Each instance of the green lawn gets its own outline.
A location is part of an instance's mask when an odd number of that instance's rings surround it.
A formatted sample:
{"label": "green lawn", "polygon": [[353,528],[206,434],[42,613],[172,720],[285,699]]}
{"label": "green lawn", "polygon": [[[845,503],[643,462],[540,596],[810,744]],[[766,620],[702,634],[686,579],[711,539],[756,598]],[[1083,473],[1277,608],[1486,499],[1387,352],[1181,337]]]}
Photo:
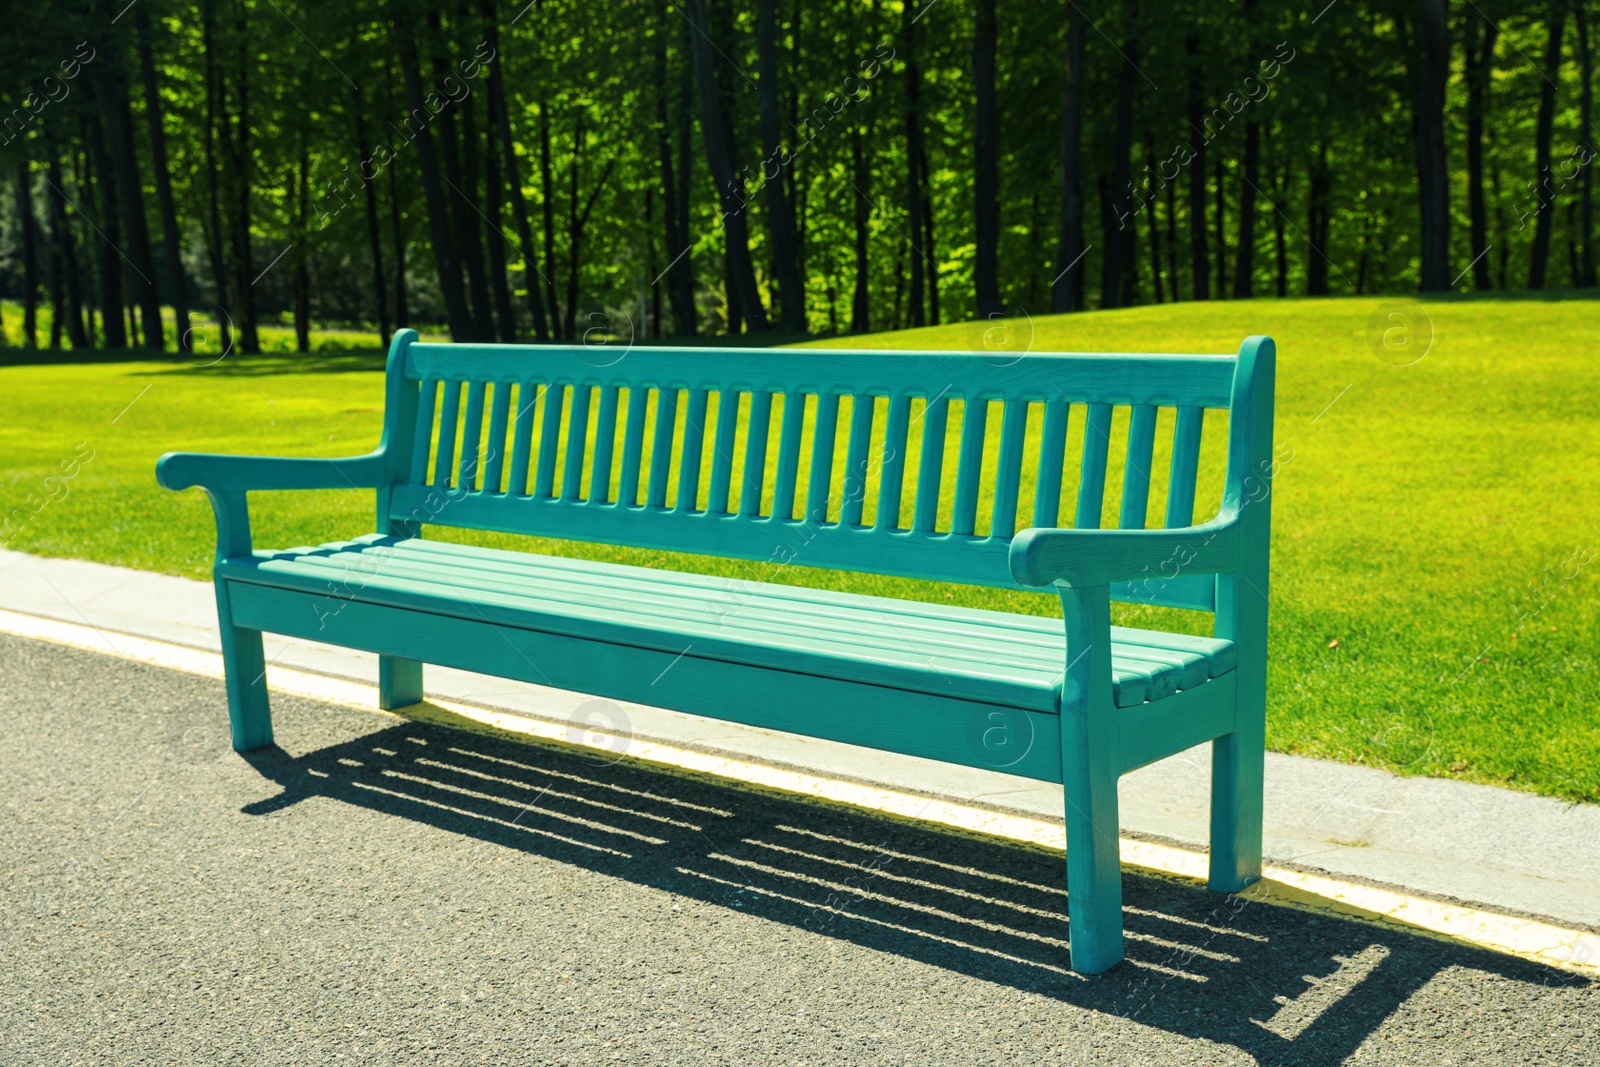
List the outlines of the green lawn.
{"label": "green lawn", "polygon": [[[1378,359],[1365,337],[1381,298],[1169,305],[1011,323],[1013,343],[1041,350],[1232,351],[1247,332],[1269,332],[1280,344],[1277,438],[1289,458],[1276,483],[1269,745],[1280,750],[1499,784],[1600,803],[1600,527],[1600,359],[1593,343],[1593,299],[1446,300],[1425,304],[1435,337],[1424,359],[1404,367]],[[168,449],[335,455],[365,451],[377,443],[382,400],[381,352],[362,348],[370,334],[331,338],[309,357],[276,354],[196,369],[169,362],[40,363],[0,367],[10,410],[0,429],[0,500],[4,514],[29,516],[0,535],[13,548],[204,577],[214,543],[210,510],[199,492],[163,493],[152,480],[153,459]],[[261,494],[253,509],[257,544],[283,546],[338,538],[372,529],[370,493]],[[1058,610],[1050,597],[789,568],[775,579],[1042,614]],[[660,553],[540,542],[546,550],[757,577],[766,570],[736,561],[670,558]],[[985,343],[973,325],[956,325],[824,344],[972,349]],[[1198,629],[1210,617],[1123,607],[1121,621]],[[58,467],[92,452],[73,478],[46,480]],[[468,535],[487,544],[518,544],[503,535]]]}

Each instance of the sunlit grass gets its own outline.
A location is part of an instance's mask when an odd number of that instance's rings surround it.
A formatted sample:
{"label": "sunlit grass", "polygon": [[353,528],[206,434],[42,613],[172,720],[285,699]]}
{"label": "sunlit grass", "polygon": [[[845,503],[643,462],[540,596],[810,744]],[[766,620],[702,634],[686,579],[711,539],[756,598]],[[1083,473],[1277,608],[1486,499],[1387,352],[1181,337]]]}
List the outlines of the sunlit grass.
{"label": "sunlit grass", "polygon": [[[1435,335],[1426,356],[1406,367],[1379,359],[1365,337],[1381,298],[1185,304],[1011,322],[1012,343],[1038,350],[1232,352],[1248,333],[1269,333],[1278,340],[1277,441],[1291,453],[1274,495],[1273,605],[1269,742],[1275,749],[1507,785],[1600,802],[1600,604],[1594,577],[1600,569],[1600,361],[1593,347],[1593,300],[1449,300],[1425,304]],[[214,543],[210,511],[200,493],[164,493],[153,483],[154,458],[168,449],[311,455],[352,454],[377,444],[382,406],[381,350],[368,332],[321,345],[311,356],[232,357],[209,369],[164,362],[41,363],[0,368],[10,407],[0,427],[0,503],[27,516],[9,537],[13,548],[205,577]],[[534,542],[547,551],[1041,614],[1059,611],[1049,596],[595,546]],[[350,491],[253,497],[256,543],[282,547],[345,537],[373,528],[371,493]],[[819,343],[871,347],[985,349],[995,338],[969,324]],[[1203,630],[1209,616],[1123,606],[1120,621]],[[1082,421],[1074,410],[1061,513],[1070,515]],[[729,497],[738,506],[748,409],[740,410]],[[501,535],[435,529],[429,535],[510,547],[529,542]],[[74,478],[45,482],[81,445],[94,453]],[[1103,515],[1115,525],[1120,456],[1114,447]],[[961,409],[954,403],[943,476],[952,485]],[[1208,420],[1204,470],[1213,470],[1223,419]],[[842,404],[833,462],[841,471],[851,417]],[[908,523],[918,454],[911,452],[900,520]],[[1164,412],[1154,469],[1163,473],[1172,422]],[[1001,416],[996,406],[985,419],[990,470]],[[1160,522],[1165,478],[1158,476],[1148,514]],[[706,457],[719,411],[714,398],[707,412]],[[1026,525],[1032,488],[1019,492],[1019,526]],[[870,473],[863,518],[873,522],[876,499]],[[776,464],[779,404],[766,459]],[[678,463],[671,463],[667,500],[676,499]],[[986,497],[977,506],[979,533],[989,520]],[[1200,494],[1214,512],[1217,483]],[[696,499],[706,501],[710,479],[702,474]],[[564,459],[551,472],[556,487],[564,482]],[[15,344],[15,306],[5,318]],[[772,508],[769,475],[761,510]],[[1112,439],[1126,435],[1123,412]]]}

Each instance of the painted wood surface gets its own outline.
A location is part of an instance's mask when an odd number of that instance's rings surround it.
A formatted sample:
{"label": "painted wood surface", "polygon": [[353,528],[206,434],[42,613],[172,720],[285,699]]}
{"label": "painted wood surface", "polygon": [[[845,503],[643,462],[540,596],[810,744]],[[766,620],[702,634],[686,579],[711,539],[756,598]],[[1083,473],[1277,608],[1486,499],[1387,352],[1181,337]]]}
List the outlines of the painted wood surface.
{"label": "painted wood surface", "polygon": [[[1031,354],[1001,369],[962,353],[637,348],[601,368],[586,347],[423,344],[403,329],[390,345],[383,436],[374,453],[332,460],[168,453],[156,465],[162,486],[206,490],[218,524],[216,583],[234,747],[244,750],[273,742],[260,634],[266,630],[379,653],[381,704],[395,708],[422,698],[424,663],[436,663],[1064,784],[1072,967],[1093,974],[1122,959],[1116,782],[1121,774],[1207,740],[1213,742],[1211,888],[1235,892],[1260,875],[1275,348],[1267,337],[1247,338],[1236,356]],[[418,539],[426,525],[448,525],[992,586],[1056,590],[1063,618],[1055,620],[516,553]],[[378,533],[315,548],[254,552],[246,500],[248,490],[374,488]],[[1110,599],[1215,611],[1213,638],[1111,627]],[[1202,504],[1207,408],[1225,411],[1227,432],[1220,503]]]}

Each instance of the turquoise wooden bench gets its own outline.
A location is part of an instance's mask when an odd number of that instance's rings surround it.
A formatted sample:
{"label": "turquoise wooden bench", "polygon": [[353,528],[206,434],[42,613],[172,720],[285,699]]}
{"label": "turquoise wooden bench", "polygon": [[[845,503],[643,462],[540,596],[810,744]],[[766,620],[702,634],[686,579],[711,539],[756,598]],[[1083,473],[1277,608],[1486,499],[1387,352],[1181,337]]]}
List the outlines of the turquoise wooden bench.
{"label": "turquoise wooden bench", "polygon": [[[1064,784],[1071,966],[1081,973],[1101,972],[1123,958],[1117,783],[1120,775],[1202,742],[1213,742],[1210,888],[1237,892],[1260,874],[1274,346],[1254,336],[1234,356],[1031,354],[1004,368],[967,354],[827,350],[633,349],[612,366],[594,366],[594,348],[427,344],[403,329],[389,350],[384,434],[374,453],[340,460],[167,453],[156,466],[162,486],[206,490],[219,527],[215,575],[234,748],[245,751],[273,741],[261,637],[264,630],[379,653],[380,705],[397,709],[422,700],[424,661]],[[767,578],[792,565],[1058,593],[1064,621],[422,540],[428,524],[754,560]],[[322,546],[253,552],[246,502],[248,490],[374,488],[377,533]],[[1111,599],[1215,612],[1212,639],[1111,626]],[[1193,524],[1205,409],[1226,409],[1226,467],[1217,517]],[[1146,529],[1159,414],[1174,407],[1164,529]],[[1116,406],[1127,424],[1118,530],[1100,528]],[[1059,528],[1069,440],[1082,439],[1073,528]]]}

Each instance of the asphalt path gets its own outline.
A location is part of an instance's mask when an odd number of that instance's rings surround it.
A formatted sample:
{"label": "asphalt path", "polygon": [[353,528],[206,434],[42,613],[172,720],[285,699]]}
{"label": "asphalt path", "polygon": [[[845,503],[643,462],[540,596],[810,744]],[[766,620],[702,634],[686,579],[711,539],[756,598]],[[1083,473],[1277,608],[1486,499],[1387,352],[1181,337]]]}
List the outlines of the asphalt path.
{"label": "asphalt path", "polygon": [[1061,856],[557,746],[524,744],[274,695],[278,747],[241,757],[228,750],[220,682],[39,642],[0,638],[0,1064],[863,1064],[1600,1064],[1600,987],[1561,972],[1386,926],[1334,919],[1153,877],[1125,874],[1129,961],[1089,980],[1066,970],[1065,880]]}

